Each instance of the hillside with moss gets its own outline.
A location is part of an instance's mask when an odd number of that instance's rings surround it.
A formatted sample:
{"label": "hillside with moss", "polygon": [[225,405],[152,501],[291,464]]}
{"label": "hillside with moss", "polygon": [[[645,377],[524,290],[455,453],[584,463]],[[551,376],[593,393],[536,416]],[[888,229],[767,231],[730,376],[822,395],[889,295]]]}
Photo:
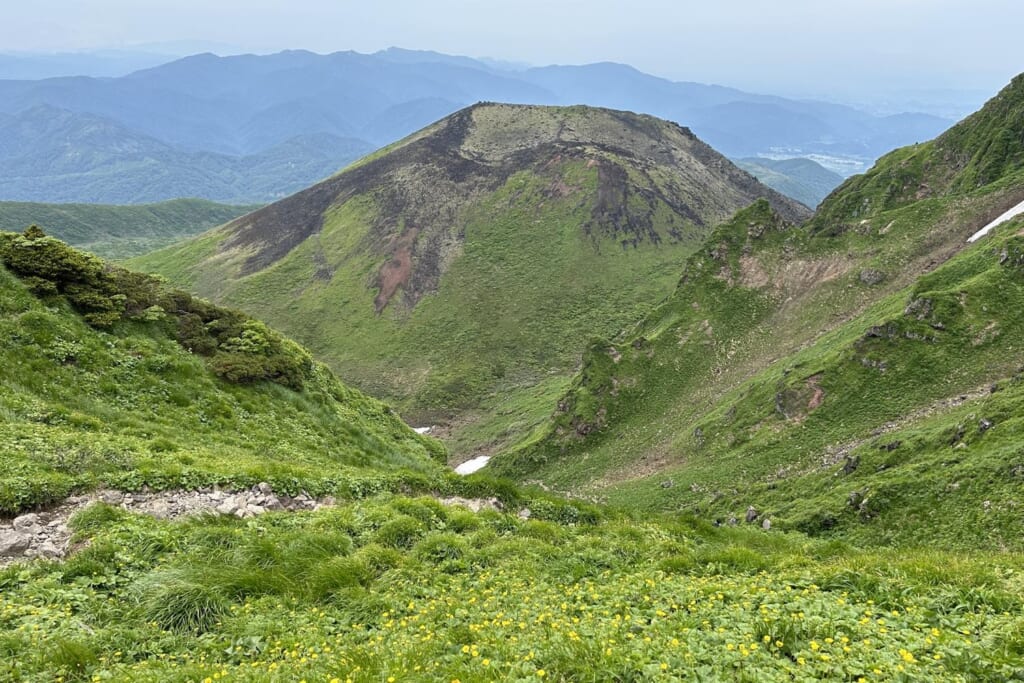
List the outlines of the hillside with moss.
{"label": "hillside with moss", "polygon": [[[889,155],[864,177],[852,179],[830,196],[811,222],[790,228],[762,201],[719,228],[689,261],[675,293],[633,329],[592,344],[570,389],[555,404],[550,422],[489,466],[494,472],[544,484],[574,494],[646,509],[686,511],[725,523],[750,521],[867,543],[1022,549],[1019,511],[1023,466],[1018,452],[1022,324],[1020,219],[966,249],[966,238],[1024,196],[1024,160],[993,163],[991,138],[1020,137],[1024,123],[1007,102],[1020,101],[1024,80],[1018,78],[980,111],[933,142]],[[884,178],[899,177],[905,159],[928,157],[929,178],[947,177],[942,191],[900,201]],[[979,187],[973,168],[1000,168]],[[937,165],[958,144],[953,168]]]}
{"label": "hillside with moss", "polygon": [[0,231],[20,232],[28,225],[39,225],[49,234],[80,248],[110,259],[125,259],[164,247],[180,240],[194,236],[254,210],[256,206],[233,206],[196,199],[178,199],[155,204],[125,206],[85,204],[49,204],[26,202],[0,202]]}
{"label": "hillside with moss", "polygon": [[412,424],[447,426],[453,450],[492,449],[544,418],[546,406],[563,388],[589,336],[610,334],[639,317],[671,290],[681,264],[717,223],[757,198],[764,198],[792,221],[807,216],[806,208],[758,183],[681,127],[648,116],[582,107],[559,108],[482,104],[457,113],[399,143],[362,160],[327,181],[191,241],[135,260],[136,267],[162,274],[179,286],[258,315],[298,338],[346,379],[370,394],[392,401]]}
{"label": "hillside with moss", "polygon": [[322,490],[356,481],[364,469],[417,477],[437,472],[445,450],[437,441],[416,435],[387,406],[346,386],[298,345],[244,314],[214,306],[163,284],[160,280],[106,264],[32,228],[24,234],[0,233],[0,501],[0,513],[9,513],[63,499],[72,492],[106,486],[135,490],[144,486],[160,489],[234,483],[245,487],[265,480],[290,490]]}

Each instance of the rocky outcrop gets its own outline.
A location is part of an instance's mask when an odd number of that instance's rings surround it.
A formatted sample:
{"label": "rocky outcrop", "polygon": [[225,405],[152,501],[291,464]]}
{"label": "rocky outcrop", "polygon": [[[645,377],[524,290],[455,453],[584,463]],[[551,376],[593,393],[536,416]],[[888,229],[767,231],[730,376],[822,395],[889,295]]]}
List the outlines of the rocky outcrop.
{"label": "rocky outcrop", "polygon": [[[136,513],[147,514],[160,519],[174,519],[203,514],[228,515],[244,519],[270,512],[291,512],[312,511],[337,505],[336,498],[329,496],[317,498],[302,492],[295,496],[275,493],[269,483],[263,482],[247,490],[229,491],[213,488],[194,490],[124,492],[113,490],[102,490],[66,499],[61,505],[50,510],[24,514],[9,520],[0,520],[0,566],[20,560],[38,558],[58,559],[67,555],[71,547],[72,533],[67,523],[74,514],[95,503],[103,503]],[[504,510],[497,498],[481,499],[450,497],[439,499],[442,504],[462,506],[474,512],[485,509]]]}

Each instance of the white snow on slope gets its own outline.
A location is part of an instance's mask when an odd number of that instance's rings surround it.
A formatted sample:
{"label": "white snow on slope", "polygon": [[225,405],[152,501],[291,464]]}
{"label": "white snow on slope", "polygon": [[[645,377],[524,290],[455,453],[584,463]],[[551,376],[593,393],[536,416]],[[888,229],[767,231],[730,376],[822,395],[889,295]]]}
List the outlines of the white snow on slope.
{"label": "white snow on slope", "polygon": [[999,225],[1006,222],[1020,214],[1024,213],[1024,202],[1020,203],[997,218],[975,233],[967,240],[969,243],[975,241],[989,233],[993,229]]}
{"label": "white snow on slope", "polygon": [[490,459],[490,456],[479,456],[457,466],[455,469],[456,474],[465,475],[474,473],[484,467]]}

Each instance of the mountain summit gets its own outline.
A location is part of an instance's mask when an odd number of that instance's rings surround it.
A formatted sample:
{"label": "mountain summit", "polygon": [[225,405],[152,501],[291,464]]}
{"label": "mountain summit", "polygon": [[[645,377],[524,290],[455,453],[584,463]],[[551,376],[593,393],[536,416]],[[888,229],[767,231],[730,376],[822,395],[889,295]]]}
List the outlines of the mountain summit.
{"label": "mountain summit", "polygon": [[803,206],[762,185],[682,127],[649,116],[580,106],[566,108],[482,103],[462,110],[312,187],[185,244],[143,258],[139,264],[158,271],[204,295],[257,312],[301,338],[351,380],[371,392],[398,401],[411,419],[443,420],[455,410],[479,407],[498,393],[564,378],[590,336],[614,333],[672,290],[679,267],[715,224],[762,197],[785,219],[795,221],[810,214]]}

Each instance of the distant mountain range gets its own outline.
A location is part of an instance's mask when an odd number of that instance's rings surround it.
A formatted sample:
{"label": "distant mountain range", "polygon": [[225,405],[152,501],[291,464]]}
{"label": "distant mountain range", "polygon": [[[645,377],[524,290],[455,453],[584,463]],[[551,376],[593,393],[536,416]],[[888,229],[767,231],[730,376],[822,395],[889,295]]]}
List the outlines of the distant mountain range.
{"label": "distant mountain range", "polygon": [[880,118],[846,106],[753,94],[719,86],[670,81],[648,75],[624,65],[607,63],[525,69],[436,53],[392,49],[368,55],[348,51],[325,55],[301,51],[227,57],[204,53],[116,78],[68,77],[0,82],[0,199],[35,201],[146,202],[191,195],[219,201],[250,202],[274,200],[326,176],[375,147],[387,144],[476,101],[546,104],[589,104],[652,114],[687,126],[718,150],[732,157],[811,155],[848,173],[861,169],[893,146],[930,139],[950,124],[944,118],[912,113]]}
{"label": "distant mountain range", "polygon": [[[0,54],[0,80],[28,80],[72,76],[117,77],[172,61],[179,57],[147,50],[96,50],[90,51],[41,54],[29,53]],[[177,52],[179,56],[189,53]]]}
{"label": "distant mountain range", "polygon": [[361,140],[340,138],[328,133],[301,134],[251,155],[236,155],[205,151],[188,151],[137,131],[111,119],[85,113],[77,113],[43,104],[11,117],[0,117],[0,177],[4,182],[0,197],[28,201],[128,204],[153,202],[179,197],[199,197],[233,204],[281,198],[304,187],[308,178],[322,178],[373,149]]}

